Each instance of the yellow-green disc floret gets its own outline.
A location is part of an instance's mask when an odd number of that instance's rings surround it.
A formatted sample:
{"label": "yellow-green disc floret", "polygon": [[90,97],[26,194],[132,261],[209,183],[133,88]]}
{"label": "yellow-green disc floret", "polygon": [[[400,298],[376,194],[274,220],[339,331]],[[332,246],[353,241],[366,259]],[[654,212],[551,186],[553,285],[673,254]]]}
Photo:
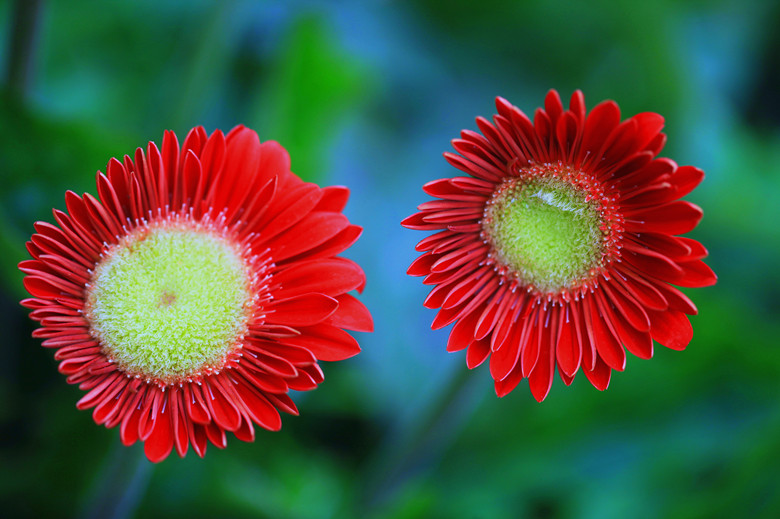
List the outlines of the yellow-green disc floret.
{"label": "yellow-green disc floret", "polygon": [[219,369],[227,355],[234,350],[245,333],[251,297],[246,265],[233,245],[214,232],[174,225],[153,227],[129,236],[113,249],[95,270],[88,292],[86,312],[93,334],[100,340],[107,355],[126,373],[168,383],[180,381],[209,368]]}
{"label": "yellow-green disc floret", "polygon": [[586,276],[591,269],[598,266],[601,259],[603,235],[599,213],[587,199],[586,195],[567,183],[554,179],[537,178],[525,181],[514,180],[499,190],[489,204],[483,224],[484,231],[494,250],[498,261],[513,270],[519,279],[534,286],[542,292],[555,292],[573,287]]}

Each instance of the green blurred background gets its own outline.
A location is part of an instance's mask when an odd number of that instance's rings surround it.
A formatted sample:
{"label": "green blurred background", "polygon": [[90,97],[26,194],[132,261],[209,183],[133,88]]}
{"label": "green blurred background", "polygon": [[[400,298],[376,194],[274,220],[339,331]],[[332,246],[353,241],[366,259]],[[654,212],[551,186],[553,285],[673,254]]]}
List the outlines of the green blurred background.
{"label": "green blurred background", "polygon": [[[627,518],[780,517],[780,224],[780,3],[769,0],[659,1],[378,1],[368,0],[264,2],[183,0],[123,2],[25,0],[0,3],[0,70],[5,71],[0,107],[0,328],[3,334],[0,367],[0,517],[521,518]],[[363,299],[375,315],[376,333],[359,335],[364,353],[343,363],[325,363],[326,382],[315,392],[295,395],[302,416],[285,416],[282,433],[259,432],[253,445],[232,439],[224,452],[211,447],[205,459],[172,457],[155,467],[144,460],[141,447],[121,448],[117,431],[95,426],[89,413],[74,409],[81,392],[58,375],[52,355],[29,336],[34,327],[17,301],[24,297],[18,264],[35,220],[51,220],[51,207],[64,208],[64,190],[95,192],[94,175],[113,156],[121,156],[172,129],[181,135],[194,125],[227,130],[240,122],[283,144],[291,153],[293,170],[309,181],[348,185],[353,192],[346,214],[366,231],[347,255],[363,265],[369,280]],[[566,97],[581,87],[589,107],[606,98],[616,99],[626,117],[645,110],[664,114],[669,141],[662,155],[705,169],[708,179],[688,198],[703,207],[706,217],[692,234],[712,252],[708,262],[721,277],[716,287],[690,291],[701,312],[693,320],[695,338],[685,353],[658,348],[652,361],[630,358],[625,372],[615,374],[606,393],[593,389],[581,374],[569,389],[557,379],[545,403],[535,403],[524,381],[509,397],[496,399],[486,366],[467,372],[464,355],[445,353],[447,332],[428,329],[434,313],[421,307],[428,289],[404,273],[423,234],[402,229],[398,223],[426,198],[419,187],[426,181],[456,174],[440,156],[462,128],[476,129],[474,116],[494,114],[493,98],[500,94],[530,114],[551,87]]]}

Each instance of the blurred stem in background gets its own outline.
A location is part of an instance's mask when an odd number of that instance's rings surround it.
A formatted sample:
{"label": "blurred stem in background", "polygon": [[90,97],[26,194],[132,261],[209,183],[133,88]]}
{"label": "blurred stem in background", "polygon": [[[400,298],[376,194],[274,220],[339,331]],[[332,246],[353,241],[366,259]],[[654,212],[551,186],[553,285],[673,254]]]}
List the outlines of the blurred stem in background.
{"label": "blurred stem in background", "polygon": [[31,88],[38,44],[43,0],[18,0],[14,3],[10,35],[8,64],[6,74],[6,83],[9,89],[20,98],[24,98]]}
{"label": "blurred stem in background", "polygon": [[[43,6],[43,0],[17,0],[12,7],[11,26],[9,33],[7,68],[5,78],[5,85],[11,97],[11,102],[23,102],[27,96],[33,85]],[[17,240],[18,234],[9,224],[10,220],[0,206],[0,254],[15,261],[3,262],[2,267],[3,281],[19,278],[19,273],[15,266],[16,262],[21,261],[24,250],[20,245],[24,242]],[[10,282],[9,291],[22,295],[21,287]]]}
{"label": "blurred stem in background", "polygon": [[181,43],[187,61],[178,99],[170,116],[170,126],[174,128],[191,127],[202,123],[202,121],[194,120],[192,107],[207,103],[212,82],[227,74],[226,68],[230,62],[231,52],[235,52],[233,38],[226,38],[225,34],[230,34],[231,18],[235,9],[235,0],[224,0],[213,4],[193,48],[185,45],[186,41]]}
{"label": "blurred stem in background", "polygon": [[112,449],[103,466],[98,472],[97,479],[91,490],[87,495],[88,499],[80,515],[81,519],[126,519],[132,517],[144,498],[155,465],[148,461],[144,455],[142,446],[138,444],[128,448],[123,445],[118,441],[114,441]]}
{"label": "blurred stem in background", "polygon": [[421,392],[432,396],[423,398],[416,407],[412,407],[406,417],[398,422],[396,427],[391,428],[368,465],[360,513],[381,510],[384,504],[390,502],[409,480],[422,475],[436,466],[467,421],[479,406],[485,395],[484,380],[459,363],[451,363],[451,369],[434,386],[440,389],[436,392]]}

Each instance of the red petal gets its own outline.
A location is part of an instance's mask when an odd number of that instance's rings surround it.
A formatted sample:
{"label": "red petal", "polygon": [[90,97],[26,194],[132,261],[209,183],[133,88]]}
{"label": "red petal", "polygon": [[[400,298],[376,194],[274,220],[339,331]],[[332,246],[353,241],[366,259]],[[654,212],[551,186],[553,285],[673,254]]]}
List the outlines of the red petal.
{"label": "red petal", "polygon": [[[510,334],[502,346],[493,353],[490,360],[490,368],[491,376],[496,380],[502,380],[510,376],[515,370],[519,370],[521,377],[524,372],[521,365],[519,364],[521,353],[526,351],[529,347],[528,341],[529,337],[533,337],[531,333],[532,329],[535,325],[535,321],[527,318],[519,318],[515,323]],[[512,321],[519,314],[517,309],[513,314]]]}
{"label": "red petal", "polygon": [[656,232],[676,235],[687,233],[696,227],[701,219],[703,213],[699,207],[687,201],[678,201],[646,210],[625,213],[627,218],[623,228],[630,232]]}
{"label": "red petal", "polygon": [[558,365],[564,374],[570,377],[574,375],[579,367],[581,361],[582,353],[580,345],[580,335],[579,331],[575,326],[575,322],[571,314],[572,310],[569,305],[567,305],[560,320],[560,325],[558,333],[558,341],[555,350]]}
{"label": "red petal", "polygon": [[450,332],[446,349],[449,352],[459,351],[468,347],[474,340],[474,332],[477,321],[481,313],[481,306],[458,320],[453,327]]}
{"label": "red petal", "polygon": [[184,395],[181,389],[173,387],[169,395],[169,404],[171,408],[173,427],[174,444],[177,452],[180,457],[185,457],[189,444],[189,433],[190,421],[186,415],[183,401]]}
{"label": "red petal", "polygon": [[429,223],[424,221],[423,218],[427,213],[423,213],[417,212],[405,218],[401,221],[401,225],[407,229],[418,230],[437,230],[446,227],[445,225],[437,223]]}
{"label": "red petal", "polygon": [[539,356],[541,349],[540,343],[542,339],[542,324],[544,321],[544,311],[541,306],[537,305],[533,309],[528,323],[524,326],[523,335],[519,342],[521,350],[520,355],[520,363],[522,374],[527,377],[536,366],[539,360]]}
{"label": "red petal", "polygon": [[181,148],[183,154],[190,150],[198,156],[205,155],[208,147],[208,140],[212,139],[216,133],[222,134],[219,130],[215,131],[210,138],[202,126],[198,126],[191,129],[186,135]]}
{"label": "red petal", "polygon": [[691,192],[695,187],[699,185],[704,178],[704,172],[698,168],[691,166],[681,166],[671,175],[670,182],[676,187],[676,197],[680,198]]}
{"label": "red petal", "polygon": [[266,245],[271,249],[274,260],[278,262],[308,251],[312,252],[318,246],[324,243],[349,227],[349,223],[346,217],[340,213],[318,212],[312,212],[294,226],[272,240]]}
{"label": "red petal", "polygon": [[492,301],[483,312],[478,321],[475,331],[475,338],[481,340],[493,331],[500,317],[502,317],[506,309],[512,298],[506,296],[508,289],[508,285],[506,284],[497,289]]}
{"label": "red petal", "polygon": [[442,272],[454,269],[474,260],[484,257],[490,248],[479,241],[475,240],[471,244],[460,246],[459,249],[442,256],[431,266],[431,272]]}
{"label": "red petal", "polygon": [[594,370],[584,370],[585,375],[594,387],[602,392],[607,389],[610,381],[611,373],[611,369],[600,357],[596,357],[595,360],[596,364]]}
{"label": "red petal", "polygon": [[505,396],[515,389],[519,382],[524,378],[519,363],[506,377],[501,380],[494,380],[494,385],[497,396],[501,397]]}
{"label": "red petal", "polygon": [[288,382],[291,390],[298,391],[310,391],[317,388],[317,384],[306,372],[300,372],[298,376],[293,379],[289,379]]}
{"label": "red petal", "polygon": [[163,406],[155,418],[153,428],[151,433],[144,443],[144,451],[148,459],[155,463],[159,462],[166,458],[173,449],[174,441],[173,421],[172,416],[173,410],[167,405],[167,397],[163,402]]}
{"label": "red petal", "polygon": [[202,458],[205,454],[207,447],[207,438],[206,427],[207,426],[195,423],[189,429],[190,442],[196,454]]}
{"label": "red petal", "polygon": [[241,424],[238,429],[233,432],[237,439],[247,442],[253,442],[255,439],[255,435],[254,428],[251,422],[251,419],[246,416],[247,415],[242,415],[242,419]]}
{"label": "red petal", "polygon": [[662,158],[651,160],[653,155],[649,153],[638,154],[634,159],[619,167],[615,174],[616,180],[621,186],[622,190],[628,190],[633,189],[639,186],[646,186],[668,179],[672,172],[677,168],[677,164],[670,159]]}
{"label": "red petal", "polygon": [[140,440],[146,441],[153,431],[155,422],[157,415],[164,405],[164,401],[165,395],[158,386],[150,386],[148,390],[142,407],[138,425],[138,435]]}
{"label": "red petal", "polygon": [[495,326],[491,335],[491,349],[496,352],[502,347],[510,336],[512,330],[516,325],[517,321],[521,314],[521,311],[526,307],[525,303],[524,294],[518,294],[512,293],[504,297],[508,300],[511,300],[508,305],[502,312]]}
{"label": "red petal", "polygon": [[432,181],[427,183],[423,186],[423,190],[429,195],[443,199],[464,202],[480,202],[484,203],[487,199],[485,195],[466,192],[465,188],[459,186],[453,183],[450,178],[445,178]]}
{"label": "red petal", "polygon": [[604,142],[596,155],[599,165],[604,168],[612,167],[628,157],[630,157],[639,150],[639,144],[637,141],[637,134],[638,124],[636,120],[632,118],[619,124],[610,134]]}
{"label": "red petal", "polygon": [[573,155],[576,149],[578,136],[578,131],[579,127],[575,116],[570,112],[565,112],[558,121],[556,127],[556,137],[559,148],[559,152],[564,159],[570,162],[574,159]]}
{"label": "red petal", "polygon": [[127,220],[122,202],[121,202],[117,193],[110,181],[106,176],[98,172],[96,179],[97,190],[101,201],[106,208],[113,216],[120,225],[124,224]]}
{"label": "red petal", "polygon": [[203,393],[211,414],[213,421],[225,430],[234,431],[240,426],[241,417],[238,409],[217,379],[220,375],[204,378]]}
{"label": "red petal", "polygon": [[617,127],[620,121],[620,111],[618,105],[613,101],[605,101],[594,107],[588,115],[585,122],[582,141],[580,149],[580,157],[588,157],[588,152],[594,161],[601,157],[594,157],[615,127]]}
{"label": "red petal", "polygon": [[133,445],[138,439],[138,428],[141,411],[139,407],[143,401],[146,391],[142,389],[136,395],[128,404],[128,410],[123,419],[120,428],[120,438],[124,446]]}
{"label": "red petal", "polygon": [[499,281],[494,276],[483,289],[479,291],[470,299],[457,306],[450,308],[439,310],[430,327],[434,330],[442,328],[450,324],[483,303],[498,286]]}
{"label": "red petal", "polygon": [[625,317],[619,313],[615,312],[612,323],[622,343],[629,352],[638,357],[644,359],[650,359],[653,355],[653,346],[648,326],[648,331],[640,331],[626,321]]}
{"label": "red petal", "polygon": [[47,299],[55,299],[63,295],[67,295],[80,296],[83,289],[80,289],[71,283],[51,276],[44,278],[40,276],[32,276],[28,275],[23,280],[24,287],[29,293],[36,297]]}
{"label": "red petal", "polygon": [[491,352],[489,339],[481,339],[483,340],[474,341],[468,346],[466,359],[468,368],[472,369],[483,363]]}
{"label": "red petal", "polygon": [[454,167],[475,177],[489,181],[498,181],[501,177],[501,172],[496,167],[478,159],[477,157],[472,156],[465,158],[453,153],[445,152],[444,155],[445,160]]}
{"label": "red petal", "polygon": [[302,335],[295,337],[283,338],[283,342],[303,347],[312,352],[319,360],[328,361],[336,361],[345,359],[353,356],[361,352],[360,347],[355,339],[346,332],[332,326],[325,324],[319,324],[299,329]]}
{"label": "red petal", "polygon": [[560,118],[564,111],[560,96],[555,89],[550,89],[546,95],[544,103],[545,110],[553,126],[557,124],[558,119]]}
{"label": "red petal", "polygon": [[625,352],[618,339],[616,333],[611,329],[610,314],[608,313],[607,305],[602,302],[598,304],[594,301],[595,297],[588,297],[584,302],[583,306],[585,311],[586,322],[593,334],[594,344],[599,356],[613,369],[620,371],[625,370],[626,358]]}
{"label": "red petal", "polygon": [[290,193],[279,196],[278,200],[274,202],[274,206],[281,205],[277,210],[276,206],[268,211],[276,209],[278,213],[270,213],[258,225],[263,229],[259,243],[263,243],[267,241],[293,226],[313,211],[322,197],[322,192],[316,185],[307,183],[300,186]]}
{"label": "red petal", "polygon": [[338,300],[322,294],[311,293],[297,296],[273,302],[266,307],[267,319],[271,323],[294,326],[308,326],[322,322],[334,313],[338,306]]}
{"label": "red petal", "polygon": [[667,301],[668,301],[670,310],[677,310],[689,315],[695,315],[699,312],[696,307],[690,299],[678,289],[665,283],[653,284],[664,296]]}
{"label": "red petal", "polygon": [[374,328],[373,320],[371,315],[367,308],[358,300],[354,297],[348,294],[343,294],[337,297],[339,305],[336,311],[327,321],[328,324],[344,329],[362,332],[373,332]]}
{"label": "red petal", "polygon": [[189,134],[182,148],[182,155],[187,155],[191,152],[194,156],[198,158],[202,166],[202,174],[196,189],[195,200],[203,199],[208,189],[214,184],[216,179],[220,176],[224,165],[227,146],[226,140],[224,135],[220,130],[216,130],[206,141],[200,153],[201,143],[188,149],[188,141],[192,141]]}
{"label": "red petal", "polygon": [[415,249],[419,252],[431,251],[437,247],[450,241],[462,238],[463,237],[448,230],[444,230],[428,236],[424,238],[416,245]]}
{"label": "red petal", "polygon": [[624,277],[621,272],[613,279],[618,283],[639,303],[644,306],[646,310],[666,310],[668,307],[668,303],[662,294],[651,284],[630,274]]}
{"label": "red petal", "polygon": [[[123,384],[120,388],[122,391],[114,397],[103,400],[94,408],[93,414],[93,418],[96,424],[110,427],[117,424],[109,426],[108,423],[121,421],[121,416],[120,412],[131,392],[126,389],[126,384]],[[120,415],[118,420],[117,415]]]}
{"label": "red petal", "polygon": [[638,143],[640,149],[644,149],[661,131],[664,125],[664,118],[659,114],[652,112],[641,112],[631,118],[637,121]]}
{"label": "red petal", "polygon": [[244,225],[243,231],[247,233],[253,232],[262,234],[263,228],[261,223],[264,219],[270,205],[276,194],[276,190],[278,185],[277,178],[275,177],[269,180],[252,195],[248,198],[240,211],[236,212],[233,221],[238,220],[243,221]]}
{"label": "red petal", "polygon": [[670,310],[666,312],[651,312],[650,317],[652,326],[651,331],[652,338],[661,344],[671,349],[680,351],[685,349],[690,342],[693,336],[693,332],[691,324],[687,316],[682,312]]}
{"label": "red petal", "polygon": [[166,129],[162,140],[161,153],[162,163],[167,175],[166,183],[170,186],[174,186],[179,176],[178,171],[179,152],[180,150],[178,140],[175,132]]}
{"label": "red petal", "polygon": [[639,277],[644,277],[648,276],[665,280],[675,282],[682,276],[683,272],[681,268],[674,262],[665,256],[656,252],[646,249],[640,251],[639,249],[633,250],[629,247],[624,248],[623,259],[639,273]]}
{"label": "red petal", "polygon": [[650,322],[644,310],[627,292],[623,291],[622,286],[616,283],[608,282],[603,282],[602,287],[609,300],[630,325],[639,331],[646,332],[650,330]]}
{"label": "red petal", "polygon": [[493,193],[496,186],[493,182],[486,181],[481,179],[470,177],[453,177],[448,180],[455,186],[464,190],[482,194],[488,196]]}
{"label": "red petal", "polygon": [[555,307],[552,309],[547,309],[548,315],[544,316],[550,318],[549,312],[554,315],[548,323],[546,319],[545,325],[540,332],[540,349],[538,361],[528,377],[529,381],[529,386],[533,396],[538,402],[542,402],[549,393],[552,384],[555,364],[555,342],[557,338],[555,333],[558,323],[557,312],[554,311],[559,307]]}
{"label": "red petal", "polygon": [[690,260],[702,259],[706,257],[708,253],[707,249],[699,242],[695,240],[685,237],[676,237],[676,240],[682,245],[688,248],[689,252],[685,259]]}
{"label": "red petal", "polygon": [[484,291],[488,292],[488,296],[492,295],[492,284],[487,283],[495,278],[489,275],[481,275],[478,273],[465,279],[450,289],[441,306],[445,309],[453,308],[471,299],[474,294],[478,291]]}
{"label": "red petal", "polygon": [[314,210],[337,212],[342,212],[348,200],[350,193],[349,189],[344,186],[328,186],[321,189],[322,197]]}
{"label": "red petal", "polygon": [[261,157],[260,170],[262,174],[269,178],[273,176],[281,176],[290,173],[290,156],[286,149],[277,142],[272,140],[261,143]]}
{"label": "red petal", "polygon": [[685,287],[703,287],[715,285],[717,277],[710,267],[700,260],[696,260],[688,262],[681,262],[677,264],[684,270],[681,279],[675,280],[675,284]]}
{"label": "red petal", "polygon": [[106,376],[104,379],[80,399],[76,405],[77,409],[84,410],[93,407],[103,401],[111,399],[126,383],[124,375],[116,371],[114,374]]}
{"label": "red petal", "polygon": [[570,376],[566,374],[561,370],[560,366],[558,366],[558,373],[561,379],[564,383],[566,386],[570,386],[572,383],[574,379],[574,375]]}
{"label": "red petal", "polygon": [[243,402],[244,406],[252,419],[256,423],[267,430],[276,431],[280,430],[282,425],[280,416],[275,407],[261,394],[250,386],[238,383],[235,387]]}
{"label": "red petal", "polygon": [[207,407],[204,402],[200,390],[200,388],[190,384],[185,384],[183,387],[184,394],[183,396],[186,413],[193,422],[205,425],[211,421],[211,417]]}
{"label": "red petal", "polygon": [[[283,378],[274,374],[265,372],[258,372],[248,366],[247,369],[241,369],[240,374],[245,378],[248,383],[257,388],[262,392],[280,393],[285,393],[290,389]],[[310,354],[307,349],[306,351]]]}
{"label": "red petal", "polygon": [[667,234],[651,233],[642,233],[632,240],[625,243],[625,247],[640,251],[649,249],[672,259],[683,259],[688,257],[692,250],[687,246],[682,237],[675,237]]}
{"label": "red petal", "polygon": [[244,361],[245,367],[258,371],[260,375],[265,376],[269,374],[284,378],[285,379],[297,376],[299,371],[296,368],[289,360],[268,352],[262,351],[253,352],[247,347],[246,351],[247,353],[244,357]]}
{"label": "red petal", "polygon": [[361,267],[354,262],[345,258],[336,257],[296,263],[274,275],[274,284],[278,284],[280,288],[273,291],[276,297],[282,299],[313,292],[335,297],[355,289],[365,283],[365,276]]}
{"label": "red petal", "polygon": [[210,184],[211,192],[207,199],[214,207],[223,208],[236,208],[248,194],[251,183],[255,178],[260,164],[261,151],[259,138],[255,132],[248,129],[234,133],[228,141],[224,161],[219,176]]}
{"label": "red petal", "polygon": [[407,274],[413,276],[425,276],[431,273],[431,266],[441,257],[438,255],[429,253],[425,253],[414,260],[407,270]]}
{"label": "red petal", "polygon": [[362,233],[362,227],[354,225],[350,225],[323,243],[307,251],[299,257],[289,261],[308,259],[312,259],[333,256],[343,251],[353,244],[358,239]]}
{"label": "red petal", "polygon": [[569,110],[575,117],[578,122],[581,123],[585,120],[586,114],[586,110],[584,98],[584,95],[581,90],[575,90],[572,95],[569,102]]}
{"label": "red petal", "polygon": [[208,440],[218,448],[223,450],[227,444],[225,429],[220,428],[216,423],[212,422],[205,426],[205,430]]}

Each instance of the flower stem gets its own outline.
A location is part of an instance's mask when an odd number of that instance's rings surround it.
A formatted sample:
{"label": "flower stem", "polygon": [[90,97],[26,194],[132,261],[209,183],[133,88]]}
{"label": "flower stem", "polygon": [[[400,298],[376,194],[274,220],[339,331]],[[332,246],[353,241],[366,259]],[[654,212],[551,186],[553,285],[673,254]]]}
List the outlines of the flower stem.
{"label": "flower stem", "polygon": [[453,363],[451,370],[445,376],[449,378],[438,385],[442,388],[435,396],[413,410],[409,419],[403,420],[389,432],[370,465],[369,474],[363,493],[364,499],[360,504],[364,511],[379,508],[401,489],[404,482],[427,471],[438,463],[450,444],[454,441],[463,424],[472,415],[485,395],[483,381],[460,363]]}
{"label": "flower stem", "polygon": [[9,56],[6,75],[6,83],[10,90],[23,98],[29,90],[31,85],[40,23],[43,4],[43,0],[17,0],[14,5],[12,19],[12,28],[9,46]]}
{"label": "flower stem", "polygon": [[154,465],[146,459],[143,453],[143,448],[139,445],[128,448],[116,441],[107,461],[99,474],[99,478],[91,492],[91,497],[80,516],[84,519],[126,519],[133,516],[143,498],[153,471]]}

